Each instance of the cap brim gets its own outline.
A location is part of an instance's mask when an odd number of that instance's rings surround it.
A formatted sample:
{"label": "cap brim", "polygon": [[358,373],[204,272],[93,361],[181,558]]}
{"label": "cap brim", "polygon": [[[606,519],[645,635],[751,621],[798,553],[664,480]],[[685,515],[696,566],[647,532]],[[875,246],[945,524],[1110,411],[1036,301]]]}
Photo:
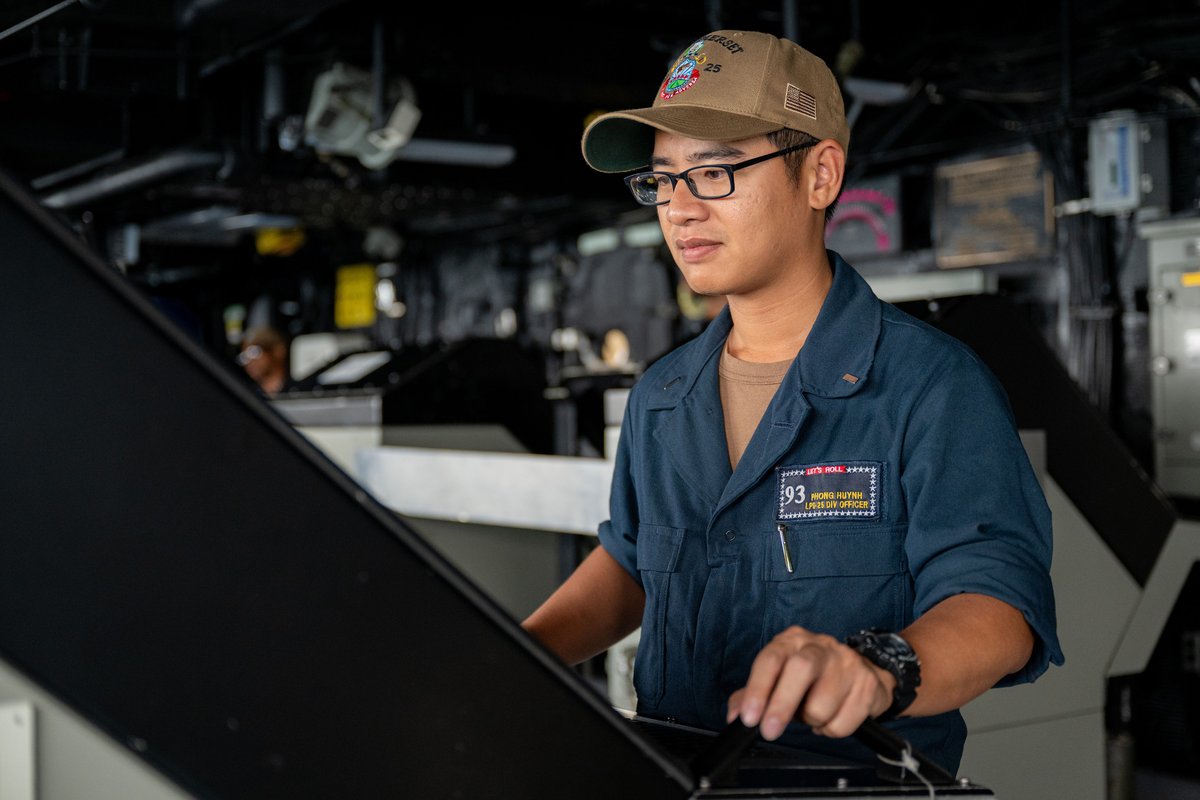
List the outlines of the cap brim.
{"label": "cap brim", "polygon": [[647,166],[653,151],[655,129],[686,137],[710,141],[734,141],[775,132],[781,126],[760,119],[700,106],[679,104],[675,105],[611,112],[600,116],[589,125],[583,134],[582,149],[585,161],[594,169],[601,172],[624,172]]}

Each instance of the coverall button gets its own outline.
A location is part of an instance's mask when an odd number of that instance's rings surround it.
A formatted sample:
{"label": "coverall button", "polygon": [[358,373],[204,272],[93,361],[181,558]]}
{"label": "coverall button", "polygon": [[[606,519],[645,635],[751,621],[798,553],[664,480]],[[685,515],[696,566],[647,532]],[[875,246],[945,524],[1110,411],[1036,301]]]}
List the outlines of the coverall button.
{"label": "coverall button", "polygon": [[731,529],[725,531],[724,535],[727,541],[733,541],[737,535],[735,530]]}

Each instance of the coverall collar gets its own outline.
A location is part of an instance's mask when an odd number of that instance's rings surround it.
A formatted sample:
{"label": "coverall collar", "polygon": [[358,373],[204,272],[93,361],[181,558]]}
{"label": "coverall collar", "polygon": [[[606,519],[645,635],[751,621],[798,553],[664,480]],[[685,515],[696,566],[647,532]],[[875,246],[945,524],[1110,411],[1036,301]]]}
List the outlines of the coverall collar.
{"label": "coverall collar", "polygon": [[[806,342],[789,370],[786,384],[796,379],[803,393],[823,397],[849,397],[866,384],[873,361],[881,324],[881,304],[861,276],[834,251],[827,251],[833,274],[833,282]],[[694,388],[699,377],[723,346],[732,328],[732,320],[727,306],[708,325],[697,344],[666,378],[661,391],[657,391],[650,407],[662,409],[673,407]]]}

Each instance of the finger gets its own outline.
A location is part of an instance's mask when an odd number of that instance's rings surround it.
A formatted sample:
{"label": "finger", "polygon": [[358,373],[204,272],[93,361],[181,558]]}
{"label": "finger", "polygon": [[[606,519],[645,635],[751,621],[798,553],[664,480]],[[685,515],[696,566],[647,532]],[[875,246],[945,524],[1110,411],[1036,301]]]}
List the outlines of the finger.
{"label": "finger", "polygon": [[[818,685],[813,687],[804,709],[806,722],[812,726],[814,733],[833,738],[839,738],[852,735],[869,715],[874,694],[871,680],[854,680],[835,691],[828,691],[827,687]],[[810,713],[815,701],[820,713]],[[840,694],[840,701],[835,703],[831,701]],[[825,705],[826,695],[831,702]]]}
{"label": "finger", "polygon": [[742,694],[739,703],[739,715],[744,724],[751,727],[759,724],[764,709],[782,670],[785,660],[785,654],[782,648],[772,643],[762,650],[753,662],[746,686],[739,690]]}
{"label": "finger", "polygon": [[794,720],[812,685],[823,669],[825,656],[820,647],[814,644],[806,644],[788,657],[767,703],[760,726],[760,734],[768,741],[778,738],[783,732],[788,724]]}
{"label": "finger", "polygon": [[871,666],[856,652],[838,643],[834,643],[825,651],[826,659],[825,667],[815,679],[804,705],[803,721],[816,729],[826,726],[841,712],[846,703],[862,704],[865,711],[869,715],[871,696],[869,689],[879,683]]}
{"label": "finger", "polygon": [[745,690],[741,688],[732,694],[728,701],[726,719],[727,724],[732,722],[738,718],[740,710],[742,697],[744,696]]}

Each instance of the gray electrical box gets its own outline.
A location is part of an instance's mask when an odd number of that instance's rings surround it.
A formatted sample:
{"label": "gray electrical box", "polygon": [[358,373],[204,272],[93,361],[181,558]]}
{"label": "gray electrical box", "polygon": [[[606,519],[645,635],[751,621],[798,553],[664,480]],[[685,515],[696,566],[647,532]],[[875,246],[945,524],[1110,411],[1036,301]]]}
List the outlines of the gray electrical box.
{"label": "gray electrical box", "polygon": [[1166,213],[1169,202],[1169,182],[1167,130],[1166,120],[1140,116],[1132,111],[1117,111],[1093,119],[1089,126],[1089,175],[1091,195],[1091,210],[1098,215],[1119,214],[1141,209],[1143,216],[1160,216]]}
{"label": "gray electrical box", "polygon": [[1156,478],[1160,486],[1170,495],[1200,498],[1200,217],[1143,224],[1139,231],[1149,246],[1149,306],[1151,357],[1151,392],[1155,445]]}

